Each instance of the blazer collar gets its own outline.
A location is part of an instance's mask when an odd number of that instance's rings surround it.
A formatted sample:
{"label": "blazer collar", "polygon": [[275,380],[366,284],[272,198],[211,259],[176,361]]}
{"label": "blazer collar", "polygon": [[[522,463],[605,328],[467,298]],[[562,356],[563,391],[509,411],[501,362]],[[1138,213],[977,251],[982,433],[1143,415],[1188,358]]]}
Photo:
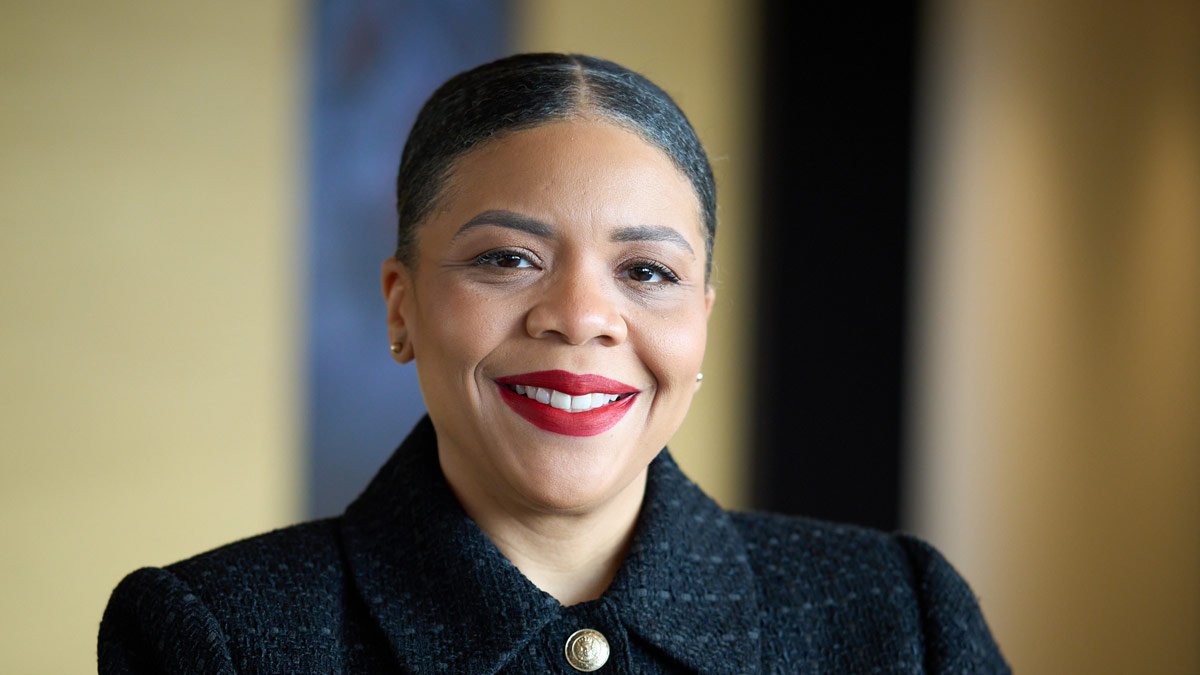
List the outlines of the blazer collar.
{"label": "blazer collar", "polygon": [[[501,554],[458,504],[441,474],[432,422],[426,417],[418,424],[360,497],[351,504],[342,519],[344,546],[356,588],[402,664],[433,669],[441,664],[453,672],[495,673],[564,609],[556,600],[536,587]],[[741,672],[759,662],[757,593],[743,544],[727,515],[681,473],[665,449],[650,465],[645,498],[631,547],[619,572],[604,597],[615,605],[628,630],[688,666],[702,673]]]}

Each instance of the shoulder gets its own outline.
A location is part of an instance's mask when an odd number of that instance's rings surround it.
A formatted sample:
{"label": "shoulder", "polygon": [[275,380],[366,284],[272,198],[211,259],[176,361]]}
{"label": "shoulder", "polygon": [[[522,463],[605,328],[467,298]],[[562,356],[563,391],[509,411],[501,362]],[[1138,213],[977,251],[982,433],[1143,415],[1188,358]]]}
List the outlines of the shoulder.
{"label": "shoulder", "polygon": [[[334,634],[328,627],[335,624],[344,602],[345,576],[339,550],[336,518],[297,525],[236,542],[162,568],[141,568],[123,579],[112,594],[102,620],[98,648],[101,672],[231,672],[245,649],[258,650],[271,643],[273,637],[285,641],[299,625],[316,633],[306,638],[320,640],[322,634],[332,641]],[[148,663],[155,663],[157,670],[143,670]]]}
{"label": "shoulder", "polygon": [[752,562],[757,562],[764,572],[778,568],[788,572],[798,567],[805,567],[807,572],[832,573],[842,577],[851,569],[865,572],[891,568],[904,559],[896,537],[873,529],[851,525],[834,523],[803,517],[764,513],[741,513],[729,514],[742,537]]}
{"label": "shoulder", "polygon": [[822,583],[836,582],[840,586],[862,583],[889,583],[912,589],[928,573],[936,580],[964,583],[939,552],[927,543],[911,535],[885,532],[855,525],[835,523],[805,517],[760,513],[730,513],[731,519],[744,541],[751,563],[762,576],[785,576],[801,573]]}
{"label": "shoulder", "polygon": [[234,673],[233,666],[222,628],[210,611],[185,583],[165,570],[158,568],[142,568],[126,576],[112,593],[101,622],[97,650],[100,673],[176,673],[197,672]]}
{"label": "shoulder", "polygon": [[916,576],[900,538],[867,528],[775,514],[733,513],[731,518],[743,539],[748,561],[758,579],[760,596],[767,607],[782,607],[785,613],[797,606],[801,611],[818,612],[828,619],[856,620],[860,614],[870,614],[880,606],[894,607],[893,616],[918,620],[919,602],[915,592]]}
{"label": "shoulder", "polygon": [[[748,560],[758,580],[763,613],[779,625],[814,632],[831,660],[827,666],[923,668],[931,672],[1008,673],[969,586],[937,550],[914,536],[798,517],[752,513],[731,513],[731,519],[743,539]],[[891,654],[889,663],[877,660]]]}
{"label": "shoulder", "polygon": [[231,543],[168,566],[166,570],[185,581],[202,595],[219,595],[228,598],[250,593],[266,596],[284,589],[319,585],[341,576],[342,567],[339,543],[339,519],[331,518],[309,522],[276,530]]}

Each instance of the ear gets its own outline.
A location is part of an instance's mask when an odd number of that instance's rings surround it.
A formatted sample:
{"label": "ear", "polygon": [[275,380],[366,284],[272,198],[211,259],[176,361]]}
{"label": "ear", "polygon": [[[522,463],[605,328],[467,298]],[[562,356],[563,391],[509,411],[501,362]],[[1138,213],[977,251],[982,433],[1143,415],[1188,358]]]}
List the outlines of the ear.
{"label": "ear", "polygon": [[389,344],[401,344],[401,349],[392,352],[393,359],[400,363],[407,363],[415,358],[415,352],[412,343],[410,330],[411,324],[409,319],[412,288],[412,277],[407,265],[394,258],[388,258],[383,262],[381,270],[381,285],[387,311],[387,321]]}
{"label": "ear", "polygon": [[[706,284],[705,295],[706,319],[711,316],[711,312],[715,302],[715,288],[710,284]],[[703,383],[701,379],[697,379],[695,386],[695,391],[699,391]]]}

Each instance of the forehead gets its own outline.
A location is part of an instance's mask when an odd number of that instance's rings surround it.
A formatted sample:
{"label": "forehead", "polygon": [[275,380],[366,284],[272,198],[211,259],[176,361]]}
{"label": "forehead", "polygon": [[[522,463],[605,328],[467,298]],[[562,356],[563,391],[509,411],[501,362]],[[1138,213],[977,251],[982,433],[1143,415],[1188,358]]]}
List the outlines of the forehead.
{"label": "forehead", "polygon": [[479,147],[460,158],[451,170],[439,209],[440,215],[470,216],[475,212],[490,209],[506,209],[558,224],[613,225],[651,224],[671,226],[702,241],[703,225],[699,201],[689,181],[662,151],[631,132],[607,121],[574,120],[552,123],[509,134]]}

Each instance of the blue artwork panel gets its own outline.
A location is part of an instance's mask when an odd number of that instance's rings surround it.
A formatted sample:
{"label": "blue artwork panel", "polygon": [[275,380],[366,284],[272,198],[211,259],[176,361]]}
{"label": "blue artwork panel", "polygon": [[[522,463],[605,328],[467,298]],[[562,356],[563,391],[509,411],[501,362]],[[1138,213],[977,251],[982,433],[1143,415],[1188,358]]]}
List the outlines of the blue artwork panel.
{"label": "blue artwork panel", "polygon": [[314,518],[339,513],[360,490],[424,412],[413,365],[399,366],[390,357],[379,277],[381,263],[395,246],[395,178],[402,147],[419,107],[435,88],[454,73],[501,56],[507,43],[506,3],[480,0],[364,0],[353,2],[319,1],[312,6],[312,97],[310,104],[308,287],[308,512]]}

